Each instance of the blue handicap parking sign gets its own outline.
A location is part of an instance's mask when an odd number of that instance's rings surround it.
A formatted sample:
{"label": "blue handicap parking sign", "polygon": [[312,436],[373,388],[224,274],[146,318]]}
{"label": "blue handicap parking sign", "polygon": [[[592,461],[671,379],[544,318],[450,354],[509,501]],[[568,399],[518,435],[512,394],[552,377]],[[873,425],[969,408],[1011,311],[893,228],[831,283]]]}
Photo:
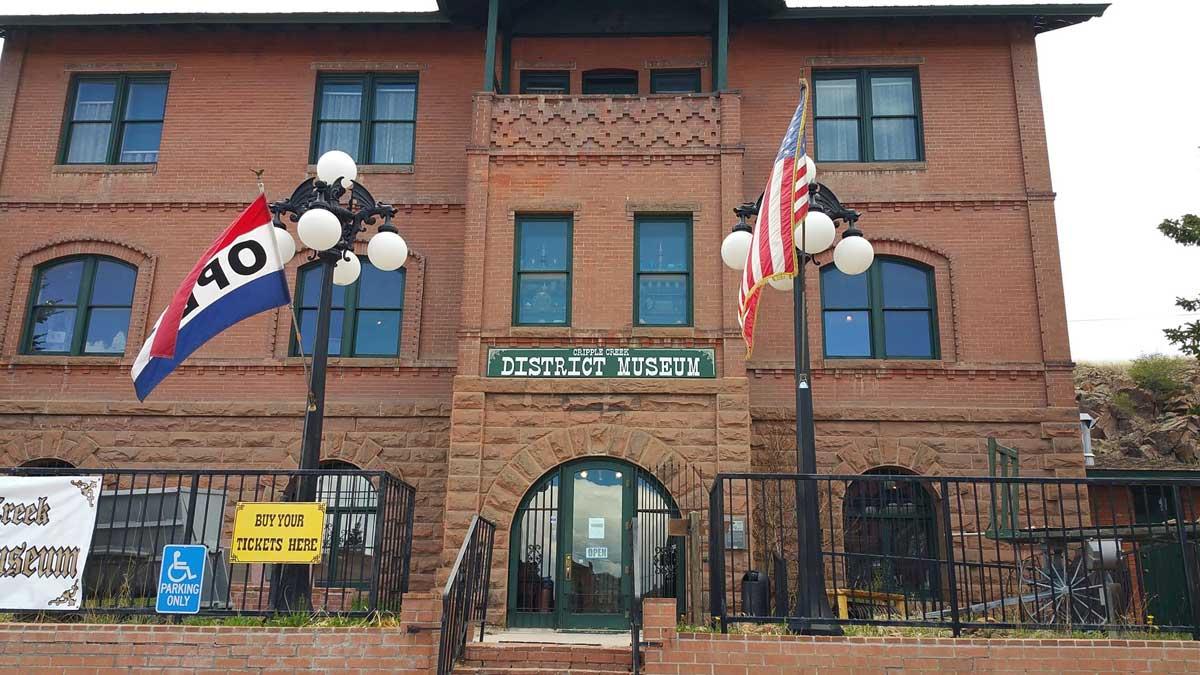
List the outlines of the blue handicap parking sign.
{"label": "blue handicap parking sign", "polygon": [[207,547],[203,545],[168,545],[164,547],[158,584],[156,611],[160,613],[183,614],[197,614],[200,609],[205,568],[207,557]]}

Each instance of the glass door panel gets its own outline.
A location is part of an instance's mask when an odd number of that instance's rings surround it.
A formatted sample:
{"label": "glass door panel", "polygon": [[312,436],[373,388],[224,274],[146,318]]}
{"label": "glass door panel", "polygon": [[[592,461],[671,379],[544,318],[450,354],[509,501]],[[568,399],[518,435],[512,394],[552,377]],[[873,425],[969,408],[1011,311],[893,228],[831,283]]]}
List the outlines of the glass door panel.
{"label": "glass door panel", "polygon": [[563,512],[570,517],[564,547],[561,602],[563,610],[561,625],[565,628],[624,628],[628,626],[628,600],[631,587],[631,575],[627,558],[626,524],[629,520],[631,476],[620,465],[590,462],[570,467],[564,477],[569,493],[563,505]]}

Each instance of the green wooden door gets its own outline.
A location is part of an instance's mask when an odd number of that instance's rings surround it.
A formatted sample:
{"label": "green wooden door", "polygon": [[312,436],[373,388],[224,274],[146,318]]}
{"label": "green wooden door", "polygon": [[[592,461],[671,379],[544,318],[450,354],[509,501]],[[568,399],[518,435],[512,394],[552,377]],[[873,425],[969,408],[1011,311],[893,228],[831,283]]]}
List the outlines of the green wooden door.
{"label": "green wooden door", "polygon": [[1176,543],[1147,546],[1140,549],[1139,554],[1142,570],[1143,593],[1147,601],[1147,614],[1153,616],[1153,624],[1161,626],[1185,626],[1191,623],[1190,609],[1188,603],[1184,557],[1181,550]]}
{"label": "green wooden door", "polygon": [[589,460],[564,467],[561,478],[563,489],[560,536],[561,568],[558,603],[560,627],[566,629],[627,629],[629,625],[629,609],[632,596],[632,566],[629,523],[633,515],[633,472],[624,464],[602,460]]}

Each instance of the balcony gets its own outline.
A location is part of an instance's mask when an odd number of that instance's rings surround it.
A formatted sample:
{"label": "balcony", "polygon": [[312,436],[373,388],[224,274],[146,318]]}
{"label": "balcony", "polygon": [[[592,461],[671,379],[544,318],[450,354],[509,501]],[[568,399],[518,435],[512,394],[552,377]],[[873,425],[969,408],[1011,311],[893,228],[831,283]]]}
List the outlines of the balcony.
{"label": "balcony", "polygon": [[735,95],[696,95],[611,96],[589,95],[566,96],[524,95],[489,95],[491,109],[487,144],[491,155],[716,155],[722,144],[721,118],[729,106],[738,103]]}

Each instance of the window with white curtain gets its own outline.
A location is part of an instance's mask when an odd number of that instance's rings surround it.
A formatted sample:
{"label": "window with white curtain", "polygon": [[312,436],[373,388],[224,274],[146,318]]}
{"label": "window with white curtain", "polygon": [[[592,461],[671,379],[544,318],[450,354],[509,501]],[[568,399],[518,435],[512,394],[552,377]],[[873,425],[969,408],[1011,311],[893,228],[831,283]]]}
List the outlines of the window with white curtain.
{"label": "window with white curtain", "polygon": [[326,75],[319,78],[315,117],[312,162],[329,150],[344,150],[360,164],[413,164],[417,83],[416,76],[372,74]]}
{"label": "window with white curtain", "polygon": [[70,85],[60,158],[63,164],[141,164],[157,162],[165,112],[168,76],[159,74],[106,74],[73,77]]}
{"label": "window with white curtain", "polygon": [[817,71],[814,75],[813,109],[814,113],[815,154],[817,161],[853,162],[870,161],[918,161],[924,158],[917,72],[911,69],[888,70]]}

